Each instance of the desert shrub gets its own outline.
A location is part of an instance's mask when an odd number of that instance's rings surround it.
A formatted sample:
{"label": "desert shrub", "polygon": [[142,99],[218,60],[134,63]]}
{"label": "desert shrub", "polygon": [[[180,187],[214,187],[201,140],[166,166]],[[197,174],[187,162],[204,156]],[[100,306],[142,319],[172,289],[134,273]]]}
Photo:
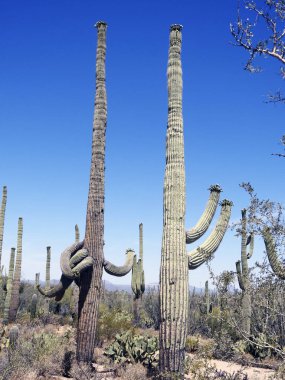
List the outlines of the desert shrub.
{"label": "desert shrub", "polygon": [[39,333],[27,330],[22,332],[21,331],[17,347],[12,351],[7,350],[6,355],[3,354],[1,358],[0,369],[0,380],[6,380],[14,378],[22,378],[28,379],[29,374],[32,373],[38,377],[43,376],[60,375],[64,372],[65,364],[65,353],[69,350],[73,340],[72,333],[68,332],[60,337],[60,335],[43,331]]}
{"label": "desert shrub", "polygon": [[119,334],[130,329],[132,326],[133,315],[127,312],[128,311],[124,311],[117,309],[109,310],[106,306],[101,304],[100,306],[96,337],[97,344],[101,345],[105,340],[109,340],[117,334]]}
{"label": "desert shrub", "polygon": [[192,353],[197,351],[199,347],[199,336],[189,336],[186,338],[185,347],[186,352]]}

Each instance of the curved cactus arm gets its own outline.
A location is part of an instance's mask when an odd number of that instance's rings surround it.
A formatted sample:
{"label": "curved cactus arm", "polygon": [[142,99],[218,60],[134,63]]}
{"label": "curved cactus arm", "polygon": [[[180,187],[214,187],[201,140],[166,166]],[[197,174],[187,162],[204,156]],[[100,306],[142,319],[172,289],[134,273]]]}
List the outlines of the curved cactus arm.
{"label": "curved cactus arm", "polygon": [[61,255],[60,262],[61,272],[62,270],[63,275],[71,279],[75,278],[74,277],[74,274],[70,266],[70,260],[73,255],[79,250],[83,248],[84,242],[84,241],[76,243],[73,244],[69,247],[64,250]]}
{"label": "curved cactus arm", "polygon": [[247,259],[250,259],[252,256],[254,248],[254,233],[252,232],[249,236],[248,238],[247,245],[249,245],[249,252],[247,254]]}
{"label": "curved cactus arm", "polygon": [[188,231],[186,231],[186,244],[189,244],[195,241],[201,237],[207,230],[215,214],[218,204],[220,196],[220,194],[222,190],[220,186],[218,185],[212,185],[209,190],[210,190],[210,196],[208,201],[204,212],[201,217],[197,223],[193,228]]}
{"label": "curved cactus arm", "polygon": [[242,273],[241,268],[241,262],[239,261],[236,262],[236,267],[238,282],[241,290],[245,290],[245,286]]}
{"label": "curved cactus arm", "polygon": [[75,264],[77,264],[84,259],[89,256],[87,249],[84,248],[79,250],[70,258],[69,263],[71,270],[77,265]]}
{"label": "curved cactus arm", "polygon": [[89,256],[85,258],[75,266],[72,270],[73,276],[79,278],[82,272],[83,272],[89,268],[93,267],[94,261],[95,260],[91,257]]}
{"label": "curved cactus arm", "polygon": [[56,297],[57,302],[58,301],[62,298],[64,294],[66,289],[70,286],[73,281],[72,279],[65,277],[67,276],[62,275],[60,280],[58,284],[54,287],[50,289],[44,289],[39,285],[37,285],[37,288],[40,293],[44,296],[48,298],[51,298]]}
{"label": "curved cactus arm", "polygon": [[284,265],[282,265],[278,258],[276,247],[274,240],[270,231],[270,228],[266,227],[265,227],[262,232],[263,237],[266,249],[267,257],[268,255],[269,262],[273,271],[280,279],[285,280],[285,269]]}
{"label": "curved cactus arm", "polygon": [[194,250],[190,251],[188,254],[188,264],[189,270],[195,269],[204,263],[218,248],[226,232],[230,217],[231,213],[232,202],[227,200],[223,200],[221,204],[222,207],[220,216],[213,231],[212,232],[203,244]]}
{"label": "curved cactus arm", "polygon": [[117,266],[113,264],[107,260],[104,259],[103,266],[106,272],[111,275],[119,277],[123,276],[130,272],[133,266],[134,252],[135,251],[131,249],[127,249],[126,254],[126,260],[124,265],[122,266]]}

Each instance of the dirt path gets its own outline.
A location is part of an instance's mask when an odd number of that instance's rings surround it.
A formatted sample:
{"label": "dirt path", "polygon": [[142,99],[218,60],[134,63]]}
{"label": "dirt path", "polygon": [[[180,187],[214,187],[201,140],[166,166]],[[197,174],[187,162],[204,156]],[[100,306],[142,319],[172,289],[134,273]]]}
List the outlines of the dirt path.
{"label": "dirt path", "polygon": [[[251,380],[267,380],[271,379],[275,372],[274,370],[260,368],[254,367],[246,367],[236,363],[232,362],[222,361],[223,360],[208,359],[207,362],[209,366],[213,366],[219,371],[224,371],[231,374],[236,373],[242,370],[243,373],[248,375],[248,379]],[[185,377],[186,379],[190,379],[191,377],[190,375]],[[189,355],[193,358],[195,358],[195,356],[193,355]]]}

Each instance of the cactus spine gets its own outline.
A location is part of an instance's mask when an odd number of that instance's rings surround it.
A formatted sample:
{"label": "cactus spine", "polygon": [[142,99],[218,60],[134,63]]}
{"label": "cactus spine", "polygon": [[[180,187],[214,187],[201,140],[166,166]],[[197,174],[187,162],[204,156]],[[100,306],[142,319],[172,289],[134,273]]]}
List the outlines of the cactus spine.
{"label": "cactus spine", "polygon": [[3,322],[4,324],[8,324],[9,320],[9,312],[11,300],[12,287],[14,270],[15,252],[15,248],[11,248],[11,251],[9,265],[9,272],[7,282],[7,290],[4,307],[4,313]]}
{"label": "cactus spine", "polygon": [[9,314],[9,321],[14,321],[16,318],[17,311],[19,306],[19,298],[20,280],[21,276],[22,256],[22,248],[23,226],[23,219],[19,217],[18,222],[18,226],[17,247],[17,253],[14,274],[11,297],[11,302]]}
{"label": "cactus spine", "polygon": [[133,293],[134,293],[133,304],[134,319],[135,323],[139,323],[139,317],[141,306],[141,302],[142,296],[145,290],[145,283],[143,265],[143,226],[142,222],[139,226],[139,261],[136,260],[136,254],[133,258],[132,274],[131,285]]}
{"label": "cactus spine", "polygon": [[4,300],[3,281],[3,277],[1,261],[2,257],[3,236],[4,232],[4,227],[5,215],[7,199],[7,187],[3,186],[2,196],[2,200],[0,212],[0,315],[2,314],[4,306]]}
{"label": "cactus spine", "polygon": [[75,228],[75,242],[78,243],[79,243],[80,239],[80,234],[78,225],[76,223]]}
{"label": "cactus spine", "polygon": [[211,196],[205,212],[195,227],[187,233],[185,229],[185,181],[184,146],[182,107],[182,78],[181,57],[182,25],[172,25],[170,29],[170,42],[167,74],[168,78],[168,117],[166,151],[166,164],[164,180],[163,225],[163,232],[161,256],[160,279],[160,355],[159,362],[161,379],[184,379],[185,344],[187,329],[188,299],[188,268],[192,269],[192,259],[195,259],[193,269],[202,264],[218,247],[226,230],[230,215],[231,203],[226,200],[222,208],[223,216],[216,228],[213,236],[206,240],[207,244],[187,255],[186,248],[186,243],[194,241],[204,233],[209,225],[215,212],[221,190],[219,186],[212,186],[211,191]]}
{"label": "cactus spine", "polygon": [[[251,304],[250,283],[249,276],[248,259],[252,256],[254,244],[254,238],[252,233],[247,238],[247,225],[246,208],[241,211],[242,215],[241,242],[241,261],[237,261],[236,264],[237,275],[240,288],[242,291],[242,321],[241,325],[243,332],[249,335],[251,328]],[[250,250],[247,254],[247,247],[250,243]]]}

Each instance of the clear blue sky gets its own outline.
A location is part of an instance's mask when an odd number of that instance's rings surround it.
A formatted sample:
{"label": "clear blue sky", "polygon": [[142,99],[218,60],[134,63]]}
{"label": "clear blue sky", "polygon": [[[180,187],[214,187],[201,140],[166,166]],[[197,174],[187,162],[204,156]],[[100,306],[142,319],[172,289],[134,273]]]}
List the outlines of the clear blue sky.
{"label": "clear blue sky", "polygon": [[[284,133],[284,106],[264,104],[267,93],[282,88],[283,84],[278,74],[278,65],[266,59],[263,73],[252,75],[242,70],[248,56],[241,50],[232,46],[229,24],[236,16],[236,0],[192,2],[185,0],[175,2],[168,0],[121,1],[37,0],[22,1],[2,0],[0,4],[0,109],[1,149],[0,172],[0,186],[8,185],[8,197],[3,249],[3,263],[7,265],[10,248],[16,245],[18,216],[24,218],[23,257],[23,278],[34,279],[34,273],[39,271],[44,279],[46,246],[52,246],[52,279],[60,276],[59,257],[62,250],[74,241],[74,225],[78,223],[83,237],[88,189],[95,78],[96,30],[92,27],[98,19],[108,22],[107,39],[107,76],[108,122],[106,154],[105,256],[118,265],[123,262],[124,250],[130,246],[138,251],[138,224],[144,222],[145,275],[148,283],[158,282],[162,229],[162,195],[165,158],[165,142],[167,115],[167,89],[166,72],[170,23],[183,23],[183,98],[187,187],[187,227],[193,226],[201,214],[208,197],[208,187],[217,182],[225,189],[222,195],[235,203],[231,220],[240,219],[240,209],[248,205],[248,198],[238,185],[243,181],[250,181],[260,196],[284,203],[284,160],[271,156],[272,152],[282,151],[279,139]],[[229,232],[212,262],[216,273],[226,269],[235,270],[234,263],[240,256],[240,241]],[[190,284],[201,286],[209,276],[205,266],[190,272]],[[129,283],[130,277],[119,279],[104,275],[110,282]],[[257,244],[256,260],[262,257],[263,244]]]}

